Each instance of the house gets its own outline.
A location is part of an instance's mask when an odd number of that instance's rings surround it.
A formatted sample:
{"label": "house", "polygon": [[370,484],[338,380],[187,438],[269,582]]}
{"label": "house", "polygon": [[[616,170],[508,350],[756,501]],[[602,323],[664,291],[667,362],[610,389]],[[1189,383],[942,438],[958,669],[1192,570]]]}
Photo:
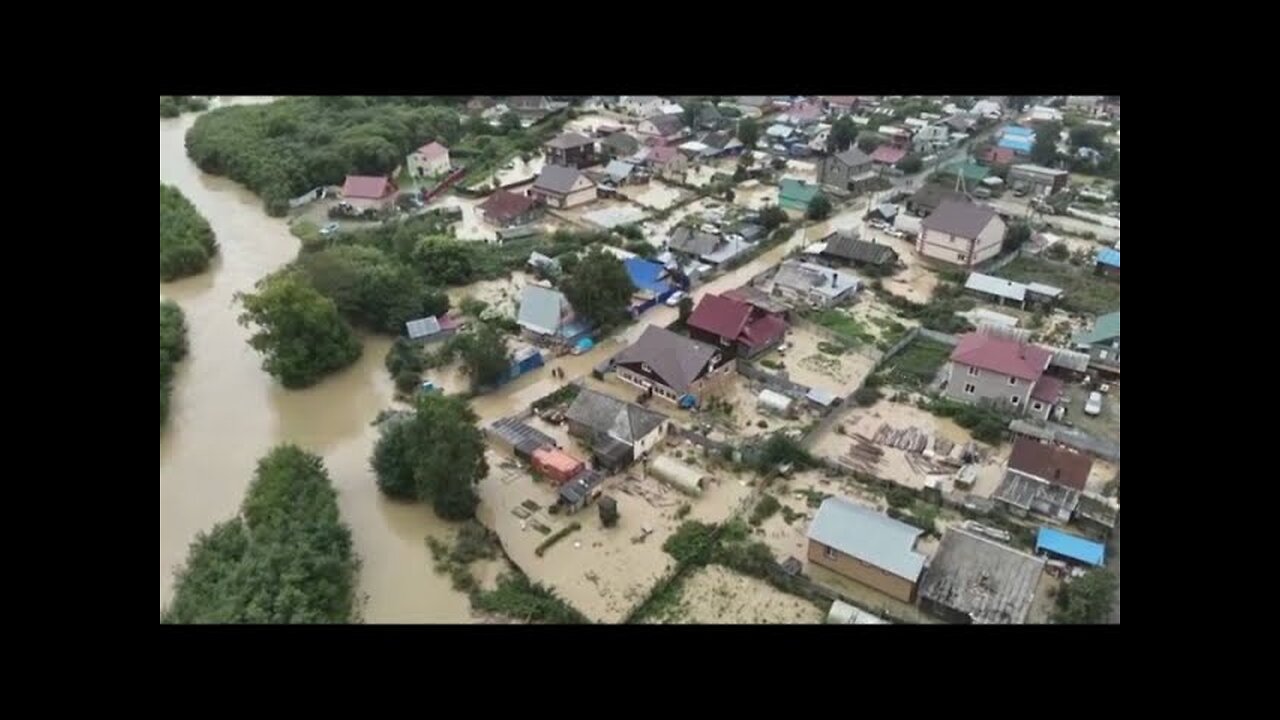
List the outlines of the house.
{"label": "house", "polygon": [[1037,533],[1036,552],[1081,565],[1092,567],[1103,567],[1105,563],[1105,544],[1049,527],[1041,527]]}
{"label": "house", "polygon": [[689,164],[688,159],[675,147],[667,146],[649,147],[645,161],[656,175],[662,178],[682,183]]}
{"label": "house", "polygon": [[661,139],[665,145],[684,138],[687,135],[682,116],[678,114],[659,114],[648,117],[637,125],[637,133],[643,136]]}
{"label": "house", "polygon": [[1035,106],[1030,109],[1028,120],[1031,122],[1054,122],[1061,123],[1063,119],[1063,113],[1059,110],[1055,108],[1043,106]]}
{"label": "house", "polygon": [[617,105],[620,110],[635,117],[642,118],[650,117],[660,112],[660,108],[666,104],[666,100],[658,96],[620,96]]}
{"label": "house", "polygon": [[1080,492],[1067,486],[1050,483],[1027,475],[1007,471],[998,487],[991,497],[997,507],[1017,517],[1026,517],[1033,512],[1039,515],[1065,523],[1071,518],[1078,505]]}
{"label": "house", "polygon": [[689,226],[683,225],[674,230],[668,239],[667,246],[671,251],[688,259],[693,258],[701,259],[706,256],[712,255],[726,243],[723,236],[705,232]]}
{"label": "house", "polygon": [[462,323],[455,318],[445,315],[440,315],[413,320],[406,322],[406,333],[409,340],[413,342],[427,344],[448,338],[456,333]]}
{"label": "house", "polygon": [[857,192],[877,176],[871,158],[854,145],[843,151],[824,158],[819,164],[818,179],[821,184],[845,190]]}
{"label": "house", "polygon": [[634,181],[640,174],[636,172],[636,166],[630,163],[620,160],[611,160],[604,169],[603,174],[608,182],[616,186],[624,185]]}
{"label": "house", "polygon": [[1033,194],[1042,195],[1052,194],[1065,189],[1070,175],[1067,170],[1058,170],[1031,164],[1018,164],[1010,167],[1007,178],[1008,185],[1015,189],[1025,189]]}
{"label": "house", "polygon": [[863,240],[853,235],[837,232],[829,235],[822,240],[826,247],[820,253],[822,257],[849,265],[888,269],[895,267],[898,262],[898,254],[893,248],[887,245]]}
{"label": "house", "polygon": [[545,96],[514,96],[506,98],[505,105],[523,119],[536,122],[552,112],[552,104],[549,98]]}
{"label": "house", "polygon": [[533,221],[541,214],[542,209],[535,198],[510,192],[505,190],[497,190],[477,207],[483,221],[496,227],[505,228],[524,225]]}
{"label": "house", "polygon": [[558,486],[568,482],[586,469],[583,461],[556,447],[544,447],[533,451],[531,455],[531,463],[534,471],[550,480]]}
{"label": "house", "polygon": [[750,358],[756,356],[782,341],[789,324],[779,315],[759,309],[746,302],[728,297],[709,293],[703,296],[688,319],[686,324],[693,339],[721,348],[726,356]]}
{"label": "house", "polygon": [[830,114],[834,116],[851,113],[857,108],[858,102],[858,96],[823,96],[822,99],[825,103]]}
{"label": "house", "polygon": [[1115,529],[1118,522],[1120,507],[1118,500],[1091,493],[1085,492],[1080,496],[1075,515],[1073,519],[1084,526],[1108,534]]}
{"label": "house", "polygon": [[572,132],[566,132],[555,137],[544,144],[547,164],[552,165],[580,168],[588,167],[596,163],[593,140],[583,135]]}
{"label": "house", "polygon": [[[602,493],[601,485],[607,477],[593,469],[585,469],[569,481],[560,486],[558,504],[564,507],[567,514],[573,514],[580,510],[593,501],[601,497]],[[600,500],[603,505],[605,500]]]}
{"label": "house", "polygon": [[997,147],[1011,150],[1017,154],[1022,155],[1030,154],[1035,142],[1035,133],[1032,129],[1012,125],[1008,125],[998,131]]}
{"label": "house", "polygon": [[412,176],[416,178],[426,178],[448,173],[451,168],[451,163],[448,148],[437,142],[432,142],[417,149],[406,158],[406,164]]}
{"label": "house", "polygon": [[996,147],[989,147],[978,153],[977,157],[979,161],[983,162],[992,167],[1007,167],[1016,161],[1016,154],[1014,150],[1008,148]]}
{"label": "house", "polygon": [[365,176],[347,175],[341,193],[343,199],[357,209],[378,208],[391,201],[398,189],[396,183],[386,177],[376,176]]}
{"label": "house", "polygon": [[1092,466],[1092,459],[1089,455],[1052,444],[1021,436],[1016,438],[1004,477],[992,497],[1012,514],[1023,517],[1033,512],[1060,522],[1068,522],[1077,508],[1080,496],[1084,489]]}
{"label": "house", "polygon": [[695,121],[695,126],[700,129],[707,130],[716,130],[726,125],[727,120],[717,108],[716,106],[710,103],[704,103],[698,111]]}
{"label": "house", "polygon": [[684,337],[664,328],[649,325],[638,339],[614,358],[614,366],[617,376],[626,382],[646,390],[672,403],[691,404],[700,394],[713,391],[732,374],[736,364],[732,358],[727,358],[713,346]]}
{"label": "house", "polygon": [[617,132],[608,135],[599,141],[600,150],[601,154],[610,159],[628,158],[640,150],[640,142],[634,137],[624,132]]}
{"label": "house", "polygon": [[1076,349],[1090,353],[1090,365],[1098,365],[1105,369],[1118,371],[1120,366],[1120,310],[1096,318],[1093,328],[1075,336],[1072,341]]}
{"label": "house", "polygon": [[597,197],[597,185],[576,168],[553,165],[546,165],[529,191],[530,195],[551,207],[563,209],[573,207],[594,201]]}
{"label": "house", "polygon": [[790,139],[796,132],[795,128],[789,125],[781,123],[776,123],[766,128],[765,133],[766,138],[773,142],[784,143]]}
{"label": "house", "polygon": [[923,220],[921,233],[916,242],[916,249],[919,254],[940,261],[967,267],[972,267],[999,255],[1006,230],[1006,225],[993,209],[966,201],[945,200]]}
{"label": "house", "polygon": [[533,284],[524,286],[521,292],[516,322],[522,329],[522,335],[526,339],[564,345],[570,345],[590,332],[590,325],[584,320],[577,318],[567,298],[559,291]]}
{"label": "house", "polygon": [[746,303],[764,312],[777,315],[785,320],[789,317],[790,311],[789,306],[776,300],[770,295],[757,288],[748,285],[722,293],[723,297]]}
{"label": "house", "polygon": [[780,183],[778,206],[782,208],[802,213],[806,212],[811,201],[819,194],[820,190],[817,185],[810,185],[802,180],[791,178],[783,178]]}
{"label": "house", "polygon": [[870,156],[873,165],[882,171],[893,167],[907,155],[908,151],[904,148],[895,147],[891,145],[885,144],[877,148]]}
{"label": "house", "polygon": [[952,527],[946,531],[924,574],[919,590],[920,608],[951,623],[968,624],[1022,624],[1026,621],[1045,567],[1044,560],[977,534]]}
{"label": "house", "polygon": [[1100,274],[1116,278],[1120,277],[1120,250],[1115,248],[1103,248],[1098,251],[1095,258],[1095,270]]}
{"label": "house", "polygon": [[745,148],[732,131],[722,130],[708,133],[700,138],[700,142],[708,148],[705,154],[709,157],[734,156],[739,155]]}
{"label": "house", "polygon": [[915,192],[906,202],[907,210],[921,217],[925,217],[932,213],[945,201],[951,200],[960,201],[967,201],[966,196],[946,186],[934,183],[925,185]]}
{"label": "house", "polygon": [[1017,414],[1027,412],[1042,420],[1047,418],[1052,407],[1058,401],[1062,388],[1062,381],[1045,374],[1053,355],[1045,349],[1023,342],[991,334],[972,332],[962,336],[951,355],[944,395],[952,399],[970,403],[985,401]]}
{"label": "house", "polygon": [[970,110],[970,114],[990,119],[997,119],[1001,117],[1003,110],[1002,104],[994,99],[976,101]]}
{"label": "house", "polygon": [[664,265],[636,256],[623,259],[623,264],[636,290],[635,297],[637,301],[631,309],[633,313],[638,314],[658,303],[664,302],[676,289],[667,277],[668,273]]}
{"label": "house", "polygon": [[771,99],[766,96],[739,96],[735,98],[734,102],[738,107],[753,110],[758,114],[762,113],[770,108],[771,104]]}
{"label": "house", "polygon": [[588,388],[583,388],[565,413],[570,434],[583,439],[591,447],[594,460],[597,465],[615,472],[623,469],[652,450],[668,432],[671,422],[666,416],[635,404],[626,402]]}
{"label": "house", "polygon": [[1039,283],[1026,284],[976,272],[969,275],[965,284],[966,290],[1003,306],[1007,301],[1024,309],[1029,305],[1048,305],[1057,301],[1064,293],[1061,289]]}
{"label": "house", "polygon": [[971,115],[963,114],[954,114],[944,120],[944,124],[952,130],[957,132],[966,133],[970,132],[977,125],[977,119]]}
{"label": "house", "polygon": [[825,114],[822,104],[814,101],[803,100],[794,104],[783,114],[777,119],[781,122],[796,127],[802,127],[817,123]]}
{"label": "house", "polygon": [[803,303],[813,307],[824,308],[835,306],[853,296],[859,287],[858,276],[818,265],[794,260],[787,260],[780,265],[772,280],[772,294],[795,303]]}
{"label": "house", "polygon": [[902,602],[911,603],[915,600],[916,590],[925,562],[925,556],[914,550],[922,530],[841,498],[832,496],[825,499],[817,511],[808,531],[808,558],[810,562],[879,591]]}
{"label": "house", "polygon": [[927,153],[944,149],[950,146],[950,129],[947,125],[940,123],[926,125],[919,129],[912,138],[913,149],[919,153]]}

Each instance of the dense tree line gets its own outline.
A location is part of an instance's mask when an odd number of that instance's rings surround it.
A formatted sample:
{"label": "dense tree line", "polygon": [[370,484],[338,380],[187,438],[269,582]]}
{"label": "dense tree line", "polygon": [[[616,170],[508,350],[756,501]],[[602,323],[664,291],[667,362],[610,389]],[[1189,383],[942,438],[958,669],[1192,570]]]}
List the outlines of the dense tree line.
{"label": "dense tree line", "polygon": [[217,244],[213,230],[192,204],[177,188],[160,183],[160,277],[163,282],[203,272],[217,251]]}
{"label": "dense tree line", "polygon": [[1052,618],[1053,622],[1061,624],[1100,624],[1105,622],[1110,614],[1115,594],[1119,584],[1117,578],[1105,569],[1098,568],[1089,571],[1081,577],[1073,580],[1060,588],[1055,600],[1055,608]]}
{"label": "dense tree line", "polygon": [[597,248],[592,248],[576,265],[571,274],[562,282],[562,290],[576,312],[598,326],[606,328],[614,327],[624,322],[628,317],[628,310],[635,288],[623,263],[616,257]]}
{"label": "dense tree line", "polygon": [[163,428],[168,413],[170,393],[175,364],[185,357],[188,351],[186,328],[183,312],[177,304],[171,301],[161,301],[160,306],[160,423]]}
{"label": "dense tree line", "polygon": [[335,303],[339,312],[353,325],[377,332],[395,335],[403,332],[406,321],[443,314],[449,309],[449,299],[445,293],[428,285],[422,274],[374,247],[347,245],[327,248],[318,252],[300,254],[298,265],[315,289]]}
{"label": "dense tree line", "polygon": [[185,566],[177,571],[173,601],[160,619],[170,623],[348,623],[355,618],[355,592],[358,561],[353,552],[350,530],[340,518],[336,493],[321,458],[291,445],[277,447],[261,460],[237,517],[200,534],[191,547]]}
{"label": "dense tree line", "polygon": [[160,96],[160,118],[171,118],[179,116],[181,113],[190,111],[197,112],[207,109],[208,103],[206,99],[198,96]]}
{"label": "dense tree line", "polygon": [[263,369],[280,380],[286,388],[295,389],[313,385],[325,375],[348,366],[359,358],[362,348],[346,321],[341,317],[336,303],[318,292],[299,271],[286,271],[269,276],[258,283],[254,293],[238,293],[236,297],[246,308],[239,319],[242,325],[258,328],[249,341],[251,346],[264,356]]}
{"label": "dense tree line", "polygon": [[473,485],[488,474],[483,436],[477,427],[478,417],[461,397],[428,394],[418,397],[415,414],[406,418],[393,418],[385,422],[371,459],[379,489],[394,499],[430,501],[437,515],[445,519],[459,520],[473,517],[478,499]]}

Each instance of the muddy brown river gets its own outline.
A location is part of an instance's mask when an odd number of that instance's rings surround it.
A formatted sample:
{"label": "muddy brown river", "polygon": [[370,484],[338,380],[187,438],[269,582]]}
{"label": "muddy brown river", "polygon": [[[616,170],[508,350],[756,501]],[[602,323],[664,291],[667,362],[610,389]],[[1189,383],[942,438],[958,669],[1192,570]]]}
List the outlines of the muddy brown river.
{"label": "muddy brown river", "polygon": [[195,534],[235,515],[258,460],[275,444],[291,442],[322,456],[338,490],[341,515],[351,528],[362,565],[359,578],[366,622],[456,623],[472,621],[467,597],[452,590],[448,579],[433,573],[425,539],[428,535],[446,536],[451,526],[435,517],[428,506],[390,503],[379,494],[367,462],[377,433],[369,424],[379,410],[391,405],[392,383],[382,364],[390,340],[368,339],[360,362],[308,390],[286,391],[260,368],[260,356],[247,345],[248,329],[239,326],[233,296],[293,258],[299,245],[282,220],[266,216],[260,199],[234,182],[202,174],[186,156],[183,137],[195,117],[160,120],[160,181],[177,186],[210,222],[221,248],[217,259],[203,275],[160,285],[161,297],[176,300],[184,310],[189,327],[190,355],[176,369],[170,419],[160,438],[160,604],[163,609],[171,597],[174,568],[184,561]]}

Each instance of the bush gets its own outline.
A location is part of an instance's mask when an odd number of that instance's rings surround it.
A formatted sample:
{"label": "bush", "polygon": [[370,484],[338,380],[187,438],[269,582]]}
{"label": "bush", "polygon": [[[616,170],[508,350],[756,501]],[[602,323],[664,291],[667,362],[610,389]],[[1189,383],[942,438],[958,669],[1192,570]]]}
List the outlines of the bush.
{"label": "bush", "polygon": [[710,561],[716,544],[716,526],[696,521],[686,521],[664,542],[663,549],[681,564],[703,565]]}
{"label": "bush", "polygon": [[853,399],[859,406],[868,407],[873,405],[881,399],[882,395],[881,391],[877,388],[864,385],[856,390],[853,395]]}
{"label": "bush", "polygon": [[768,427],[767,420],[761,419],[756,423],[758,428],[764,429]]}
{"label": "bush", "polygon": [[167,417],[172,378],[174,373],[174,365],[188,353],[187,331],[184,316],[179,306],[171,301],[163,301],[160,305],[160,423],[162,428]]}
{"label": "bush", "polygon": [[893,485],[886,494],[886,499],[891,508],[896,508],[901,509],[911,506],[915,501],[915,493],[909,489],[898,485]]}
{"label": "bush", "polygon": [[616,503],[613,504],[601,503],[598,506],[599,515],[603,526],[607,528],[616,526],[620,516]]}
{"label": "bush", "polygon": [[459,306],[460,310],[463,314],[474,318],[479,319],[489,306],[488,302],[469,296],[462,300]]}
{"label": "bush", "polygon": [[781,362],[770,359],[761,359],[758,364],[769,369],[776,370],[780,370],[784,368],[784,366]]}
{"label": "bush", "polygon": [[497,590],[490,592],[475,592],[471,594],[471,603],[481,611],[496,613],[527,622],[541,622],[559,624],[582,624],[588,621],[583,615],[554,594],[550,589],[531,581],[523,573],[516,572],[499,578]]}
{"label": "bush", "polygon": [[683,503],[677,510],[675,514],[676,519],[682,519],[686,517],[691,511],[691,505],[688,503]]}
{"label": "bush", "polygon": [[214,233],[208,223],[185,196],[177,188],[161,183],[160,188],[160,280],[169,281],[199,273],[206,269],[211,259],[218,252]]}
{"label": "bush", "polygon": [[581,524],[575,521],[549,536],[535,549],[535,554],[541,558],[548,549],[560,540],[581,528]]}
{"label": "bush", "polygon": [[806,209],[806,218],[812,220],[823,220],[830,216],[832,209],[832,205],[829,199],[823,194],[819,193],[812,198]]}
{"label": "bush", "polygon": [[749,521],[752,526],[758,526],[778,511],[781,507],[781,503],[772,495],[765,494],[758,502],[752,512]]}
{"label": "bush", "polygon": [[422,380],[421,373],[405,369],[395,375],[395,385],[397,390],[402,393],[413,393],[421,384]]}
{"label": "bush", "polygon": [[787,212],[776,206],[770,206],[761,211],[760,216],[760,222],[762,227],[767,231],[772,231],[787,223],[788,219]]}

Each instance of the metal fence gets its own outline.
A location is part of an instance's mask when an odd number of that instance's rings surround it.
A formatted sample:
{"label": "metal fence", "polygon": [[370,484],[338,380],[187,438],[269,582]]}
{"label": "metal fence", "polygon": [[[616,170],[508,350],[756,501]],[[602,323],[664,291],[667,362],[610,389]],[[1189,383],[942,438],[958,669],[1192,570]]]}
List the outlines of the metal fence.
{"label": "metal fence", "polygon": [[762,383],[769,389],[779,392],[794,399],[804,401],[807,397],[810,387],[792,381],[778,374],[768,372],[751,363],[744,362],[739,359],[738,366],[738,372],[749,379]]}

